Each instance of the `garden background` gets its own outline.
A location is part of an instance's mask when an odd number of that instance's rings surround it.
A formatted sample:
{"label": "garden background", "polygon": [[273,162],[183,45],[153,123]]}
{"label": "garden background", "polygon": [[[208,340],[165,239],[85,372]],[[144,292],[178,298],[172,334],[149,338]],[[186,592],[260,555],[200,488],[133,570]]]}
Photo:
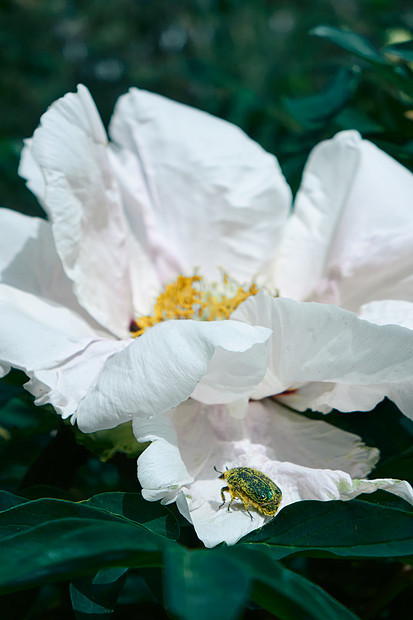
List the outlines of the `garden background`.
{"label": "garden background", "polygon": [[[411,512],[405,502],[379,492],[349,503],[329,502],[334,508],[313,502],[288,507],[285,518],[302,529],[302,539],[313,536],[311,549],[295,545],[275,529],[248,537],[255,544],[205,551],[176,510],[141,501],[136,476],[136,456],[115,453],[103,434],[98,442],[76,434],[49,407],[36,408],[22,386],[26,377],[14,371],[0,383],[0,468],[2,545],[0,617],[15,620],[90,618],[176,617],[181,618],[325,618],[410,619],[413,588],[411,559],[405,557],[406,539],[412,540]],[[89,88],[106,125],[117,97],[133,86],[147,89],[207,111],[235,123],[278,158],[288,182],[296,191],[307,155],[315,144],[343,129],[356,129],[410,169],[413,165],[413,6],[407,1],[384,0],[248,1],[222,0],[167,1],[147,0],[12,0],[0,2],[0,181],[2,206],[43,217],[42,210],[16,173],[23,139],[33,134],[41,115],[52,102],[81,83]],[[412,424],[387,401],[370,414],[329,414],[328,421],[360,435],[368,445],[380,447],[382,456],[373,476],[413,480]],[[25,562],[25,545],[40,549],[54,547],[56,556],[43,566]],[[356,521],[364,530],[368,546],[355,548],[351,541],[351,529]],[[131,545],[130,520],[148,524],[146,532]],[[59,536],[67,527],[73,535],[71,545],[60,545]],[[119,554],[104,547],[108,536],[119,542]],[[314,519],[323,527],[318,539],[310,527]],[[74,503],[104,493],[87,504]],[[164,549],[156,537],[169,541]],[[21,540],[6,537],[25,534]],[[270,545],[272,556],[263,552]]]}

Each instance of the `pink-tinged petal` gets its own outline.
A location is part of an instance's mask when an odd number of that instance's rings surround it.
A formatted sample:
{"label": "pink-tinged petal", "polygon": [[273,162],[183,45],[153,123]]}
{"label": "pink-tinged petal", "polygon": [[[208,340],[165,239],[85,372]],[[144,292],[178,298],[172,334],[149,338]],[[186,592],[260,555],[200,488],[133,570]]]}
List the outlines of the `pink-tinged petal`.
{"label": "pink-tinged petal", "polygon": [[95,382],[107,357],[124,347],[128,343],[107,338],[102,339],[100,334],[79,315],[67,308],[62,307],[53,302],[2,284],[0,284],[0,317],[2,328],[0,336],[1,365],[5,371],[10,366],[23,370],[31,379],[25,386],[36,398],[36,404],[52,403],[58,413],[66,417],[74,413],[80,401]]}
{"label": "pink-tinged petal", "polygon": [[[223,367],[221,383],[215,389],[224,391],[224,397],[228,397],[231,386],[234,392],[232,400],[248,396],[252,386],[247,385],[242,393],[240,386],[239,373],[244,376],[243,357],[252,358],[262,370],[261,377],[265,371],[266,343],[271,332],[263,327],[253,327],[230,321],[204,322],[171,320],[155,325],[118,354],[108,359],[95,386],[80,404],[77,415],[77,420],[81,430],[88,432],[112,428],[125,421],[138,417],[148,417],[160,414],[176,406],[189,397],[203,377],[208,373],[211,360],[214,369],[214,354],[222,350],[227,357],[228,365]],[[256,355],[256,345],[261,345],[261,356]]]}
{"label": "pink-tinged petal", "polygon": [[135,156],[135,164],[130,156],[126,155],[138,188],[136,196],[139,208],[144,210],[145,224],[156,254],[160,246],[170,259],[169,277],[176,275],[176,269],[190,274],[196,266],[209,278],[216,279],[218,275],[217,267],[227,270],[232,277],[242,282],[248,281],[268,264],[279,242],[291,203],[291,193],[275,158],[266,152],[236,127],[206,113],[138,89],[131,89],[128,94],[119,99],[110,125],[109,134],[119,148]]}
{"label": "pink-tinged petal", "polygon": [[89,93],[85,87],[79,86],[77,94],[70,93],[52,105],[43,116],[30,144],[30,154],[42,172],[45,186],[42,203],[51,217],[55,244],[66,274],[74,282],[74,291],[80,304],[102,325],[121,338],[126,335],[130,319],[133,315],[129,263],[130,233],[122,210],[120,192],[109,163],[106,135],[98,113]]}
{"label": "pink-tinged petal", "polygon": [[[257,391],[252,394],[253,398],[260,398],[296,389],[310,382],[328,382],[321,400],[310,401],[305,404],[314,409],[326,405],[345,411],[372,409],[385,395],[394,396],[413,376],[413,331],[396,325],[377,325],[360,319],[352,313],[332,305],[311,303],[302,303],[287,299],[273,298],[261,291],[241,304],[230,317],[250,324],[269,327],[273,332],[268,349],[269,354],[267,375]],[[353,390],[353,386],[366,386],[361,392]],[[335,398],[332,405],[333,394],[339,394],[343,399]],[[282,401],[288,405],[288,396]]]}
{"label": "pink-tinged petal", "polygon": [[252,467],[270,476],[282,491],[283,496],[280,509],[291,503],[307,499],[326,501],[333,499],[349,499],[361,493],[383,488],[399,495],[413,503],[413,494],[408,484],[391,480],[353,481],[351,477],[367,475],[377,462],[378,450],[365,446],[358,436],[340,430],[324,422],[310,420],[271,401],[250,403],[248,414],[241,420],[229,414],[227,406],[205,406],[190,399],[171,411],[148,420],[134,418],[134,433],[138,440],[153,442],[138,459],[138,473],[145,498],[153,501],[161,499],[165,503],[176,501],[179,510],[194,526],[199,537],[208,548],[224,542],[233,544],[246,534],[264,524],[269,518],[250,508],[253,521],[239,501],[235,501],[228,513],[227,505],[222,507],[221,489],[227,483],[220,479],[214,467],[221,471],[234,467]]}
{"label": "pink-tinged petal", "polygon": [[371,143],[362,139],[355,131],[339,133],[334,139],[320,143],[313,151],[305,168],[301,186],[295,202],[295,210],[287,226],[275,280],[282,295],[302,300],[310,298],[317,301],[331,302],[354,311],[369,301],[383,299],[401,299],[413,301],[413,229],[412,220],[413,198],[413,174]]}

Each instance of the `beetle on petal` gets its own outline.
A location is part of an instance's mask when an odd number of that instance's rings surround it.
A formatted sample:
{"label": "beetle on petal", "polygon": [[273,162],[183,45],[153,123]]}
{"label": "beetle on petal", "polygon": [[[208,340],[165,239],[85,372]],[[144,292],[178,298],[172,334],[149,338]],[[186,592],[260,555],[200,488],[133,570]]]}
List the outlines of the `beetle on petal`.
{"label": "beetle on petal", "polygon": [[223,502],[220,508],[226,503],[225,492],[229,492],[231,496],[231,500],[228,506],[228,512],[233,502],[238,496],[251,518],[253,518],[248,509],[251,506],[263,514],[270,516],[274,516],[278,510],[282,497],[282,493],[279,487],[267,476],[257,469],[246,467],[235,467],[220,473],[215,467],[216,471],[221,474],[218,478],[227,480],[228,486],[221,488],[221,495]]}

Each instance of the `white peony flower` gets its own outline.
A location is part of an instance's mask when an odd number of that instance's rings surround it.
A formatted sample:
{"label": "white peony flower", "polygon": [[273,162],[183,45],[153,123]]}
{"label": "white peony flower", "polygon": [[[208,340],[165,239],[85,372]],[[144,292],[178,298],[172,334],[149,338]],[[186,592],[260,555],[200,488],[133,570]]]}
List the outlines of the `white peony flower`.
{"label": "white peony flower", "polygon": [[314,421],[291,411],[269,399],[249,403],[247,413],[234,412],[236,405],[221,405],[207,406],[190,399],[172,411],[150,419],[134,418],[134,433],[139,440],[152,442],[138,459],[138,472],[144,498],[152,501],[162,499],[162,503],[176,502],[180,512],[194,525],[197,535],[208,548],[223,542],[233,544],[245,535],[271,519],[250,507],[251,517],[240,501],[236,500],[228,512],[228,503],[220,508],[222,501],[220,491],[227,483],[219,478],[214,467],[221,471],[235,467],[253,467],[270,477],[282,491],[282,499],[279,510],[290,504],[303,500],[349,500],[363,493],[371,493],[378,489],[388,490],[413,504],[413,489],[407,482],[389,479],[363,480],[375,465],[379,457],[378,449],[366,447],[356,435],[340,430],[323,421]]}
{"label": "white peony flower", "polygon": [[[89,92],[80,85],[77,94],[69,94],[51,106],[23,151],[20,171],[46,211],[49,222],[0,209],[2,241],[0,248],[0,369],[5,375],[11,366],[21,369],[31,378],[26,386],[40,404],[51,403],[64,418],[71,417],[84,432],[108,429],[132,419],[137,439],[154,442],[139,459],[139,474],[147,499],[177,500],[181,511],[193,520],[202,503],[202,479],[211,481],[204,497],[206,515],[214,506],[212,495],[218,483],[203,450],[198,472],[178,443],[191,433],[178,425],[182,408],[192,411],[191,432],[207,434],[209,411],[222,410],[237,434],[258,406],[265,412],[275,404],[250,405],[248,400],[275,396],[298,409],[369,410],[386,395],[407,415],[412,415],[413,352],[411,218],[412,175],[354,132],[345,132],[320,145],[309,159],[294,213],[290,217],[291,193],[275,159],[233,125],[156,95],[133,89],[119,100],[109,127],[110,143]],[[286,494],[292,483],[285,472],[283,504],[309,497],[324,499],[352,496],[354,469],[334,460],[338,472],[316,474],[318,492],[309,483]],[[275,475],[291,467],[313,467],[310,461],[286,463],[290,456],[278,456],[273,425],[267,439],[274,442],[274,453],[251,435],[264,460],[248,450],[237,454],[230,439],[227,453],[217,453],[216,466],[247,464]],[[251,526],[234,529],[234,536],[213,536],[194,524],[206,544],[236,539]],[[366,461],[362,476],[372,468],[371,450],[359,447],[359,463]],[[219,423],[211,435],[211,449],[218,450]],[[327,459],[314,467],[321,472],[333,465]],[[156,464],[149,457],[161,446]],[[338,442],[343,442],[339,431],[331,430]],[[167,475],[169,461],[174,481]]]}

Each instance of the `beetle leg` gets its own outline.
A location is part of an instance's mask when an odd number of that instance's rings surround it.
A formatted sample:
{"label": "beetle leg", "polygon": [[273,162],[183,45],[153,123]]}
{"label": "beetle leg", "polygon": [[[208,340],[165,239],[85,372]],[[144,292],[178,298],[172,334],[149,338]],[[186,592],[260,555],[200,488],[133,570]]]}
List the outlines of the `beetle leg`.
{"label": "beetle leg", "polygon": [[249,511],[247,507],[245,507],[247,512],[251,519],[252,520],[254,520],[254,517],[253,516]]}
{"label": "beetle leg", "polygon": [[228,486],[224,487],[222,487],[221,492],[221,496],[223,500],[222,504],[217,508],[219,509],[225,504],[226,500],[224,493],[226,492],[230,492]]}
{"label": "beetle leg", "polygon": [[[238,486],[235,486],[236,491],[239,491],[238,496],[241,500],[242,503],[244,507],[251,519],[252,520],[254,520],[254,518],[249,511],[248,508],[251,504],[249,503],[245,503],[244,499],[242,497],[242,489],[239,489]],[[235,494],[232,499],[230,505],[235,498]]]}
{"label": "beetle leg", "polygon": [[227,511],[230,512],[230,508],[232,504],[236,497],[236,496],[231,493],[231,500],[228,506]]}
{"label": "beetle leg", "polygon": [[248,507],[249,509],[250,504],[246,504],[243,502],[244,507],[249,516],[250,516],[251,520],[254,520],[254,518],[250,512],[249,513]]}

